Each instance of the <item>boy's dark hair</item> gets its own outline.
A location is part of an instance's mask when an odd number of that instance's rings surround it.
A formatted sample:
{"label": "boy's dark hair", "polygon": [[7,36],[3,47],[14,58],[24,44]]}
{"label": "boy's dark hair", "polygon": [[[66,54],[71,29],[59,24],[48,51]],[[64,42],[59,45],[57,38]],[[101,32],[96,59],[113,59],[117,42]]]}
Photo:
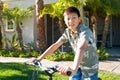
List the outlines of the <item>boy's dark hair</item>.
{"label": "boy's dark hair", "polygon": [[66,13],[75,13],[79,16],[77,17],[80,17],[80,13],[78,9],[77,8],[72,6],[73,7],[69,7],[63,12]]}

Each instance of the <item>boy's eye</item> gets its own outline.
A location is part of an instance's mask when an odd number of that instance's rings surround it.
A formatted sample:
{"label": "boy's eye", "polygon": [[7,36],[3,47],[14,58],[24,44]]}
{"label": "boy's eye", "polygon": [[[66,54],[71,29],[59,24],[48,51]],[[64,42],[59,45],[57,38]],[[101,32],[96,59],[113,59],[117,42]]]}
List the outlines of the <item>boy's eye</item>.
{"label": "boy's eye", "polygon": [[78,16],[74,16],[73,19],[76,19],[77,17]]}
{"label": "boy's eye", "polygon": [[73,17],[73,19],[76,19],[76,17]]}
{"label": "boy's eye", "polygon": [[73,17],[71,18],[66,19],[68,20],[72,19],[70,20],[74,20],[78,17]]}
{"label": "boy's eye", "polygon": [[70,20],[70,18],[67,18],[67,20]]}

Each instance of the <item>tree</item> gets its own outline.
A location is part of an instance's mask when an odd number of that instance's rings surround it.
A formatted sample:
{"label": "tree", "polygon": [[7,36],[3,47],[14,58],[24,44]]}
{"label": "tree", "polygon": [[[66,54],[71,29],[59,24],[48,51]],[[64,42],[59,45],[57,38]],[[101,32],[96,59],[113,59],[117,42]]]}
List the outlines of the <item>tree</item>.
{"label": "tree", "polygon": [[63,1],[61,0],[60,0],[54,4],[49,5],[44,7],[44,8],[41,12],[41,16],[42,16],[46,14],[48,14],[54,18],[57,17],[59,20],[59,29],[61,33],[62,34],[64,30],[64,26],[62,25],[64,25],[63,20],[63,14],[62,16],[63,12],[64,8],[65,10],[65,5],[63,5]]}
{"label": "tree", "polygon": [[47,46],[46,42],[45,31],[44,19],[43,15],[42,17],[38,17],[41,15],[40,12],[44,7],[44,5],[43,0],[36,0],[36,15],[37,29],[37,39],[36,43],[38,51],[43,50],[44,51],[45,50]]}
{"label": "tree", "polygon": [[97,42],[97,8],[98,10],[101,6],[101,4],[100,0],[87,0],[86,5],[90,8],[91,20],[92,27],[93,33],[95,40],[96,44]]}
{"label": "tree", "polygon": [[18,35],[18,39],[20,44],[21,49],[24,50],[23,42],[22,35],[22,31],[20,25],[21,21],[25,18],[31,16],[33,12],[33,8],[31,7],[27,7],[29,8],[22,9],[17,6],[18,7],[16,7],[13,9],[12,10],[7,7],[3,9],[3,16],[2,14],[3,18],[7,19],[6,18],[9,20],[13,19],[15,23],[16,29]]}
{"label": "tree", "polygon": [[105,47],[107,41],[107,37],[110,23],[111,18],[109,18],[113,15],[115,15],[120,14],[120,6],[119,5],[120,1],[118,0],[101,0],[102,4],[102,5],[104,8],[106,12],[105,23],[103,34],[102,41],[103,43],[101,44]]}
{"label": "tree", "polygon": [[[1,33],[2,29],[1,31],[1,25],[0,27],[0,50],[2,47],[2,31]],[[0,1],[0,20],[1,18],[2,10],[3,2],[2,4],[1,0]]]}
{"label": "tree", "polygon": [[[59,29],[61,33],[61,35],[64,31],[65,27],[64,28],[65,25],[63,19],[63,14],[64,10],[70,6],[74,6],[78,8],[79,10],[81,6],[85,5],[86,0],[59,0],[55,3],[44,7],[44,8],[41,12],[41,16],[46,15],[44,14],[48,14],[54,18],[57,17],[59,20]],[[81,14],[83,14],[82,12]],[[80,10],[80,12],[81,12],[81,11]]]}
{"label": "tree", "polygon": [[33,12],[33,8],[31,7],[29,7],[25,9],[20,9],[19,7],[15,7],[12,12],[13,14],[13,19],[15,22],[16,30],[18,34],[18,38],[20,45],[21,49],[24,50],[24,47],[22,35],[22,31],[20,26],[21,22],[24,18],[29,17],[31,16]]}
{"label": "tree", "polygon": [[[2,40],[2,35],[3,37],[4,35],[4,39],[5,47],[8,51],[9,47],[8,49],[8,44],[6,39],[6,35],[4,31],[5,31],[3,22],[2,17],[4,8],[5,10],[7,6],[3,5],[3,3],[4,2],[0,1],[0,28],[1,30],[0,31],[3,31],[1,32],[0,33],[0,39]],[[2,42],[3,41],[0,41],[1,44],[0,44],[2,48]]]}
{"label": "tree", "polygon": [[105,22],[103,34],[102,39],[102,46],[106,47],[105,46],[106,44],[108,31],[110,22],[110,17],[113,15],[119,14],[120,12],[120,8],[119,3],[120,1],[118,0],[87,0],[87,3],[86,3],[89,8],[91,9],[93,14],[92,13],[91,20],[93,28],[93,32],[95,36],[96,42],[97,40],[97,21],[96,16],[97,18],[97,12],[96,14],[97,10],[98,10],[102,8],[103,10],[101,11],[106,13]]}
{"label": "tree", "polygon": [[2,41],[2,34],[1,30],[2,31],[0,26],[0,49],[2,49],[2,44],[3,46]]}

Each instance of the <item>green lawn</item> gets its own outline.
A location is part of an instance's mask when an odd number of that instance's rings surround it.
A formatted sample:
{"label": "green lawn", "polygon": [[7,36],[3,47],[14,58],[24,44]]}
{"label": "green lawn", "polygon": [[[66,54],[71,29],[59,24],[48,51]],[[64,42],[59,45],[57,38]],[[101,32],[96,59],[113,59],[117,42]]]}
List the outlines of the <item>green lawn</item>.
{"label": "green lawn", "polygon": [[[26,65],[22,63],[0,63],[0,80],[31,80],[33,69],[34,71],[34,67],[29,65]],[[113,74],[108,72],[100,71],[99,72],[99,77],[103,79],[101,80],[120,80],[120,73],[119,75],[117,74]],[[68,77],[62,76],[57,73],[55,75],[54,73],[53,80],[68,80]],[[40,80],[47,80],[48,76],[47,77],[46,73],[42,72],[39,70],[39,76]]]}
{"label": "green lawn", "polygon": [[99,71],[99,77],[103,79],[101,80],[120,80],[120,74],[117,74],[109,72],[103,71]]}
{"label": "green lawn", "polygon": [[[0,80],[31,80],[32,76],[32,71],[33,73],[34,67],[33,66],[27,65],[23,63],[0,63]],[[68,80],[68,77],[60,76],[56,73],[55,75],[54,73],[54,77],[53,80]],[[40,72],[40,71],[39,69],[39,74],[40,80],[47,80],[48,77],[45,72]]]}

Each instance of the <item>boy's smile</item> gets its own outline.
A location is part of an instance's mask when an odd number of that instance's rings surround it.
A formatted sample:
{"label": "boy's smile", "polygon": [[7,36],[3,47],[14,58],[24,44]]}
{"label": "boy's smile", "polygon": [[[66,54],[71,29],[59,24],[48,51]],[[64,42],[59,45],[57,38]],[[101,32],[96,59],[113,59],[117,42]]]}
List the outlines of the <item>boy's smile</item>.
{"label": "boy's smile", "polygon": [[80,17],[77,17],[79,16],[75,13],[65,13],[64,18],[65,23],[69,29],[70,27],[72,31],[75,32],[76,31],[78,26],[80,22]]}

